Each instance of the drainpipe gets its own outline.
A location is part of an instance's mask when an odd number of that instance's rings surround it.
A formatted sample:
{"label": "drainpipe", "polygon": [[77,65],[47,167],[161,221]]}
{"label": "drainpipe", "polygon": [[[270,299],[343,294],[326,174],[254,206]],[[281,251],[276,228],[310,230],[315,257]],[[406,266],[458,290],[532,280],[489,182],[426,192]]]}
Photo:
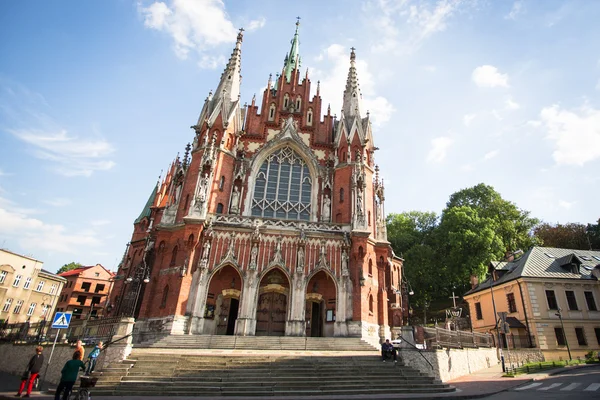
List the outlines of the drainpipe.
{"label": "drainpipe", "polygon": [[520,281],[517,281],[519,288],[522,301],[523,310],[525,318],[526,326],[528,334],[528,339],[530,348],[534,347],[533,346],[529,324],[526,310],[526,306],[524,300],[523,292]]}

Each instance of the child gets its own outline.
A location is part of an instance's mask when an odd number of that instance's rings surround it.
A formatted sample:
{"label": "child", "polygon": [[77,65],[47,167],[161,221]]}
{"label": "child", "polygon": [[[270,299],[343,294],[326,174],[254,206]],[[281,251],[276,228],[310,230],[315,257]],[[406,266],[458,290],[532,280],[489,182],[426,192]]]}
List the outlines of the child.
{"label": "child", "polygon": [[23,375],[21,382],[20,387],[16,395],[19,398],[25,388],[27,382],[29,379],[29,384],[27,387],[27,391],[25,397],[30,397],[31,392],[35,381],[38,376],[41,369],[43,365],[44,360],[44,356],[42,354],[43,349],[42,346],[36,346],[36,353],[30,360],[27,367],[26,374]]}
{"label": "child", "polygon": [[67,361],[61,371],[61,379],[55,393],[55,400],[60,400],[60,394],[64,389],[62,400],[67,400],[77,379],[79,370],[85,370],[85,364],[81,361],[81,357],[80,352],[76,351],[73,356],[72,360]]}
{"label": "child", "polygon": [[88,356],[88,366],[86,371],[86,375],[90,375],[94,371],[98,356],[99,356],[101,351],[103,348],[103,343],[104,342],[100,341],[98,343],[90,353]]}

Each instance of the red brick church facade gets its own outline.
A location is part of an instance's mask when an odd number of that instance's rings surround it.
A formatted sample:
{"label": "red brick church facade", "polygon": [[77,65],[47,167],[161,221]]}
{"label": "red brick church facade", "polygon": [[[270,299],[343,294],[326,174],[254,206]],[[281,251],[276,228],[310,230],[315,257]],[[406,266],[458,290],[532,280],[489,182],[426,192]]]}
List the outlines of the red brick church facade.
{"label": "red brick church facade", "polygon": [[238,36],[236,45],[215,92],[208,95],[196,125],[193,143],[187,146],[184,157],[173,162],[165,177],[153,191],[142,213],[135,221],[133,234],[118,272],[111,298],[114,315],[137,316],[136,330],[147,332],[202,334],[314,336],[359,336],[374,342],[390,335],[390,330],[403,324],[399,291],[402,271],[402,260],[395,256],[387,240],[384,210],[384,188],[374,161],[375,150],[369,113],[363,111],[353,49],[350,55],[348,79],[343,95],[343,109],[339,119],[331,115],[330,109],[322,116],[322,103],[317,82],[316,95],[310,98],[311,82],[307,74],[301,78],[298,25],[281,73],[269,81],[259,106],[254,97],[250,106],[241,106],[240,97],[242,31]]}

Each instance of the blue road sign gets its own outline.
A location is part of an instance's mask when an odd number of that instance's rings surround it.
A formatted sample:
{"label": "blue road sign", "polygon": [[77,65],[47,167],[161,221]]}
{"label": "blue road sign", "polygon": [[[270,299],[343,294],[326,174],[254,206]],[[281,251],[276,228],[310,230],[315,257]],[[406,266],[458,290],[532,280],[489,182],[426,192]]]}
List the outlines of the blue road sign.
{"label": "blue road sign", "polygon": [[69,327],[70,322],[72,315],[71,313],[61,312],[57,312],[55,316],[51,327],[57,329],[65,329]]}

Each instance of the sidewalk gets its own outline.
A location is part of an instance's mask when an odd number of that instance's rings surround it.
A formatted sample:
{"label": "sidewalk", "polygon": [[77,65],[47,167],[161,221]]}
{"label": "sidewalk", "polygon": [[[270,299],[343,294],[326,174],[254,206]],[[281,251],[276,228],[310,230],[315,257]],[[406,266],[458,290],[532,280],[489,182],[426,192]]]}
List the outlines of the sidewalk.
{"label": "sidewalk", "polygon": [[[452,393],[385,395],[376,395],[344,396],[345,399],[375,399],[379,400],[390,399],[436,399],[441,398],[464,399],[472,399],[485,397],[508,390],[528,382],[545,379],[549,376],[577,368],[585,368],[585,365],[581,366],[554,369],[538,373],[519,376],[515,378],[502,378],[502,369],[499,365],[447,382],[458,389]],[[20,382],[20,377],[0,372],[0,399],[14,399]],[[143,400],[149,398],[146,396],[131,396],[127,397],[115,396],[93,396],[93,400]],[[304,399],[317,400],[337,400],[340,396],[284,396],[286,400]],[[198,399],[199,397],[176,397],[152,396],[151,400],[187,400]],[[44,394],[34,391],[30,398],[43,399],[53,399],[54,395]],[[205,400],[222,400],[226,398],[232,400],[246,399],[248,397],[200,397]],[[253,397],[254,400],[274,400],[275,397]],[[44,384],[42,388],[46,389],[48,385]],[[57,385],[50,385],[52,389]]]}

